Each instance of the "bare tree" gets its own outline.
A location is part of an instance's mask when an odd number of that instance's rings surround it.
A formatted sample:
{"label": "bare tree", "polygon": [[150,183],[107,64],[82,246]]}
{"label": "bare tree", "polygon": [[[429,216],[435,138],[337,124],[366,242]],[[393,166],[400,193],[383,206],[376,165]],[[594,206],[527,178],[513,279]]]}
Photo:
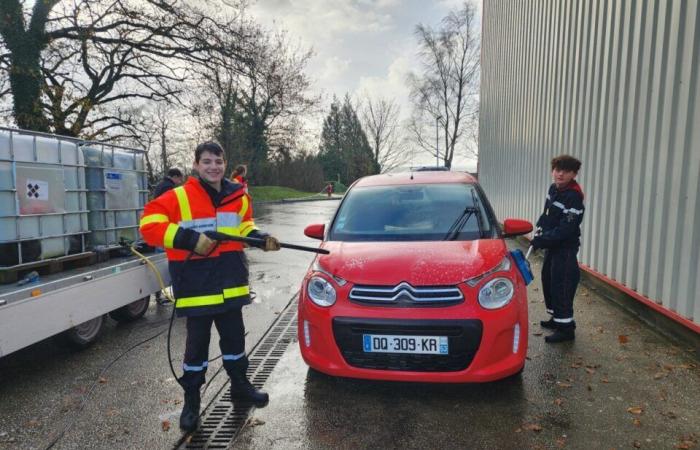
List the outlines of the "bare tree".
{"label": "bare tree", "polygon": [[[440,28],[436,30],[421,24],[417,26],[416,32],[420,47],[419,55],[422,65],[422,74],[412,74],[409,78],[414,109],[409,126],[412,135],[418,145],[434,156],[441,156],[445,166],[450,167],[458,147],[469,153],[477,154],[473,144],[466,142],[473,133],[469,133],[468,129],[478,122],[478,93],[480,58],[480,43],[476,20],[476,6],[471,3],[464,3],[459,10],[450,12],[442,21]],[[443,144],[440,152],[438,141],[435,137],[438,131],[442,132]]]}
{"label": "bare tree", "polygon": [[213,127],[230,161],[247,163],[253,173],[269,160],[269,151],[288,150],[294,134],[300,129],[299,117],[312,110],[318,103],[318,99],[309,93],[310,80],[304,71],[312,55],[311,51],[290,44],[288,36],[285,32],[271,33],[252,23],[247,23],[252,39],[246,60],[222,59],[201,69],[201,78],[205,80],[205,88],[214,100],[204,100],[216,108]]}
{"label": "bare tree", "polygon": [[[176,0],[107,0],[98,2],[90,0],[37,0],[31,9],[22,0],[1,0],[0,5],[0,76],[8,78],[12,94],[14,118],[18,126],[39,131],[52,131],[70,136],[100,137],[114,128],[131,124],[133,109],[121,107],[124,103],[154,100],[176,100],[181,93],[181,84],[187,77],[193,64],[208,64],[212,53],[217,53],[220,58],[243,59],[247,37],[238,25],[236,15],[242,12],[242,6],[227,7],[221,2],[220,8],[231,12],[235,17],[224,20],[216,20],[209,10],[201,10],[189,3]],[[221,41],[224,36],[230,41],[224,49]],[[215,1],[208,0],[197,3],[202,7]]]}
{"label": "bare tree", "polygon": [[361,107],[361,115],[363,126],[372,147],[375,162],[379,165],[381,172],[388,172],[395,168],[408,162],[411,153],[405,151],[405,143],[403,139],[399,123],[400,109],[397,103],[392,99],[381,98],[373,99],[366,95]]}

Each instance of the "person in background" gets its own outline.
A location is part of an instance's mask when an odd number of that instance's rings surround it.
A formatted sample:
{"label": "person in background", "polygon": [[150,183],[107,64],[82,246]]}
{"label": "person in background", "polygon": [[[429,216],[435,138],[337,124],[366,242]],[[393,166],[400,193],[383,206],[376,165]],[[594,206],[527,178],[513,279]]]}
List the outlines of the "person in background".
{"label": "person in background", "polygon": [[167,173],[163,180],[158,184],[154,190],[153,195],[154,199],[160,196],[166,192],[182,184],[184,180],[182,172],[177,168],[170,168]]}
{"label": "person in background", "polygon": [[577,254],[580,244],[580,227],[584,213],[584,193],[575,179],[581,166],[580,160],[568,155],[561,155],[552,159],[551,166],[553,183],[549,187],[543,212],[536,224],[538,229],[531,243],[534,250],[541,248],[546,250],[542,271],[542,285],[546,309],[551,316],[549,320],[539,322],[542,327],[554,330],[553,334],[545,337],[545,342],[552,343],[574,340],[576,324],[574,320],[573,300],[580,278],[580,271],[577,259]]}
{"label": "person in background", "polygon": [[[183,173],[177,168],[170,168],[167,172],[166,176],[159,183],[155,188],[153,194],[153,198],[159,197],[166,192],[182,184],[184,180]],[[155,295],[155,301],[160,305],[166,305],[173,302],[163,295],[161,291],[157,291]]]}
{"label": "person in background", "polygon": [[246,175],[247,175],[247,167],[242,164],[238,164],[235,168],[231,175],[230,180],[233,182],[240,184],[244,186],[246,192],[248,192],[248,183]]}

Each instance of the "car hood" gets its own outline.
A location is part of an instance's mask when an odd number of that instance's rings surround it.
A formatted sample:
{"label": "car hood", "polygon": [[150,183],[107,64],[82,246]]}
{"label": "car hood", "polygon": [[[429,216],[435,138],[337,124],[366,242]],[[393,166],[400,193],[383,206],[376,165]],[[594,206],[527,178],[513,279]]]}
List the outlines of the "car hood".
{"label": "car hood", "polygon": [[500,239],[486,239],[475,241],[385,242],[324,242],[322,247],[330,251],[330,255],[319,255],[318,262],[322,269],[354,284],[377,285],[394,285],[404,281],[414,286],[437,285],[454,285],[492,269],[502,260],[507,250],[504,241]]}

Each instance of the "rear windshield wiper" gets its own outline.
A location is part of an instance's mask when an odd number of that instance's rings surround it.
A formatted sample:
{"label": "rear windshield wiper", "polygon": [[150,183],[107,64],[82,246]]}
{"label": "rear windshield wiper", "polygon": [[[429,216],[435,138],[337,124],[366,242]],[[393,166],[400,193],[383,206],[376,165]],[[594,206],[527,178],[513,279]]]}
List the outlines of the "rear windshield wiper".
{"label": "rear windshield wiper", "polygon": [[[471,206],[467,206],[464,210],[456,220],[450,227],[446,235],[442,240],[455,240],[458,236],[461,230],[468,221],[472,214],[479,214],[479,210]],[[481,231],[479,233],[481,236]]]}

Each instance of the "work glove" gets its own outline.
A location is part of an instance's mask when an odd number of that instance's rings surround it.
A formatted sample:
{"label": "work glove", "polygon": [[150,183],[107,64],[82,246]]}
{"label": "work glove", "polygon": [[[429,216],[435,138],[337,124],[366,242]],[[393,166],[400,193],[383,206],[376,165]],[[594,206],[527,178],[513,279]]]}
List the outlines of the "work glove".
{"label": "work glove", "polygon": [[275,237],[271,236],[267,236],[263,239],[265,240],[264,246],[262,249],[267,252],[268,251],[276,251],[280,250],[280,246],[279,242]]}
{"label": "work glove", "polygon": [[544,247],[542,238],[538,235],[537,235],[531,240],[530,245],[532,246],[533,250],[536,250]]}
{"label": "work glove", "polygon": [[194,252],[200,255],[205,256],[209,254],[213,250],[217,243],[217,241],[213,240],[207,236],[203,233],[200,233],[195,247]]}

